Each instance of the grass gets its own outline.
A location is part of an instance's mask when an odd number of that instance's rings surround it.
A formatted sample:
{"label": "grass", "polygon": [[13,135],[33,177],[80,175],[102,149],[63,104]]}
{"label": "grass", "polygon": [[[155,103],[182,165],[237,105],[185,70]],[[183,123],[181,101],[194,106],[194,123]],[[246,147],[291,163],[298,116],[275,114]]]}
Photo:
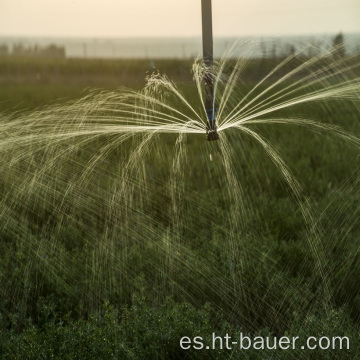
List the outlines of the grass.
{"label": "grass", "polygon": [[[184,141],[186,154],[175,178],[171,170],[176,152],[176,135],[162,135],[129,173],[128,193],[117,198],[118,206],[113,208],[109,203],[117,177],[123,173],[122,162],[129,158],[139,139],[134,137],[106,156],[86,182],[77,182],[83,171],[76,163],[84,164],[110,140],[106,136],[92,141],[84,148],[74,149],[73,155],[59,163],[38,181],[42,186],[57,190],[45,202],[28,184],[21,167],[3,174],[0,184],[2,198],[12,194],[2,204],[9,205],[9,213],[3,209],[0,248],[0,354],[7,359],[65,358],[98,359],[118,358],[139,359],[209,358],[207,351],[181,351],[179,341],[182,336],[209,336],[215,331],[222,333],[282,334],[287,333],[304,337],[312,335],[348,335],[351,339],[350,351],[283,352],[270,353],[254,351],[244,354],[244,358],[265,359],[313,358],[318,359],[357,359],[359,352],[360,294],[357,281],[360,277],[359,224],[358,151],[331,134],[312,133],[301,127],[266,125],[255,129],[271,142],[303,184],[304,198],[309,203],[321,235],[321,250],[330,299],[324,299],[323,280],[318,270],[313,252],[309,248],[309,231],[293,195],[268,158],[254,141],[231,130],[225,133],[231,146],[232,169],[246,194],[246,214],[240,227],[232,219],[237,204],[233,200],[232,185],[219,163],[220,151],[205,142],[205,135],[188,135]],[[0,62],[1,85],[0,95],[2,111],[8,112],[15,107],[20,113],[54,101],[59,97],[76,100],[83,95],[82,91],[93,86],[113,90],[119,85],[141,88],[149,65],[149,61],[51,60],[2,58]],[[340,102],[313,103],[305,107],[293,107],[282,112],[285,117],[300,113],[327,123],[341,126],[351,133],[360,135],[358,103],[344,100]],[[164,60],[155,64],[183,86],[189,99],[192,92],[191,76],[184,71],[191,65],[187,62]],[[251,63],[241,90],[245,92],[274,64],[275,60],[263,60]],[[56,203],[63,198],[62,182],[56,176],[75,182],[74,190],[65,199],[64,212],[58,213]],[[214,351],[212,358],[237,358],[238,352]],[[47,160],[41,152],[30,159],[35,167]],[[120,202],[133,201],[124,215]],[[6,170],[11,157],[3,157],[1,164]],[[180,197],[179,208],[174,210],[174,195]],[[26,184],[25,192],[18,191],[17,184]],[[208,160],[211,152],[214,159],[213,164]],[[29,169],[25,158],[24,169]]]}
{"label": "grass", "polygon": [[[58,102],[61,97],[64,101],[81,98],[88,89],[99,88],[103,89],[114,90],[121,86],[129,87],[140,90],[145,84],[145,77],[154,70],[150,60],[112,60],[90,59],[63,59],[16,57],[0,57],[0,110],[7,111],[12,108],[22,110],[26,109],[31,110],[54,101]],[[154,64],[159,71],[165,72],[177,80],[191,82],[191,77],[188,71],[193,61],[167,60],[157,60]]]}

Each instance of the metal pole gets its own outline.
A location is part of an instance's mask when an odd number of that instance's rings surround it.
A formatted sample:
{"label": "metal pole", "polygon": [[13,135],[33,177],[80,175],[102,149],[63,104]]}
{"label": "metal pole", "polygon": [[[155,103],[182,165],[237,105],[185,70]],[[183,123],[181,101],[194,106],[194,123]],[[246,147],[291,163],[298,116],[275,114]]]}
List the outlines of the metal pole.
{"label": "metal pole", "polygon": [[205,105],[207,116],[207,138],[209,141],[218,140],[219,136],[217,132],[216,121],[216,108],[214,100],[214,89],[212,67],[213,69],[213,43],[212,20],[212,5],[211,0],[202,0],[202,26],[203,48],[203,55],[204,63],[207,69],[206,69],[204,77],[205,85]]}
{"label": "metal pole", "polygon": [[211,0],[202,0],[202,25],[203,47],[203,56],[206,66],[211,67],[213,66],[213,43],[212,20],[212,5]]}

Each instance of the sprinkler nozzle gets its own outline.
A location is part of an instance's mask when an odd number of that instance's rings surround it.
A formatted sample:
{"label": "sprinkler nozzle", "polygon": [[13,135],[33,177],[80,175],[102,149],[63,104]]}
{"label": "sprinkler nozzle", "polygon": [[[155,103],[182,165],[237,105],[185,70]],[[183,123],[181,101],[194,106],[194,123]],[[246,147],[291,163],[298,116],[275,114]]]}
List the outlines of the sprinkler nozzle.
{"label": "sprinkler nozzle", "polygon": [[207,115],[208,119],[206,131],[207,140],[210,141],[220,140],[219,139],[219,135],[217,131],[216,120],[215,113],[217,109],[216,108],[212,108],[207,111]]}
{"label": "sprinkler nozzle", "polygon": [[215,130],[207,130],[207,135],[206,133],[207,139],[208,141],[212,141],[219,140],[219,135],[217,131]]}

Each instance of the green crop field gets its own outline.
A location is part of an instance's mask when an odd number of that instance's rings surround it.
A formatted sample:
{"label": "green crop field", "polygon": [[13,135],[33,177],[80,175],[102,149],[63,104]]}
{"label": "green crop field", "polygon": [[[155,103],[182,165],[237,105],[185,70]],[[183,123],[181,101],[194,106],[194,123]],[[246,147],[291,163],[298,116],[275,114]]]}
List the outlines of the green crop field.
{"label": "green crop field", "polygon": [[[360,97],[358,56],[346,63],[327,60],[307,67],[281,83],[280,90],[299,82],[295,93],[289,88],[280,95],[291,105],[276,109],[276,122],[273,113],[265,113],[246,128],[233,126],[220,131],[220,142],[208,143],[205,135],[195,131],[181,132],[177,117],[191,117],[191,109],[200,107],[191,69],[192,61],[158,60],[153,64],[146,60],[59,60],[4,57],[0,59],[1,158],[0,194],[0,357],[4,359],[220,359],[358,359],[360,352],[360,176]],[[220,335],[245,333],[254,336],[347,336],[351,341],[349,350],[212,350],[181,350],[180,338],[201,336],[210,343],[213,332]],[[236,87],[231,90],[228,106],[235,107],[240,99],[252,102],[244,96],[258,83],[257,92],[269,90],[256,104],[255,110],[276,105],[265,102],[280,96],[273,84],[309,59],[295,59],[262,83],[258,82],[285,59],[261,59],[247,62]],[[132,98],[124,87],[138,91],[144,88],[147,77],[155,70],[174,81],[189,105],[164,90],[172,90],[170,83],[148,86],[141,101],[135,96],[134,114],[144,121],[118,120],[129,110],[120,104]],[[147,128],[158,119],[155,115],[175,119],[168,131],[161,127],[151,133]],[[238,66],[232,59],[224,72],[226,81],[231,82],[231,71]],[[168,108],[148,99],[149,93],[162,100]],[[308,101],[306,96],[312,92],[318,97]]]}

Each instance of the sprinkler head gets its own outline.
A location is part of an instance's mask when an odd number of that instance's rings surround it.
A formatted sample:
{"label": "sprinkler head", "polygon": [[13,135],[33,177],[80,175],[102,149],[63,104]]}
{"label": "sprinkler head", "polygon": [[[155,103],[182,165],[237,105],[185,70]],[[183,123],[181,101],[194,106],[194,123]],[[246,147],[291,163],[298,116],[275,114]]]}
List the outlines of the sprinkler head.
{"label": "sprinkler head", "polygon": [[216,129],[214,130],[207,129],[207,130],[206,134],[207,138],[208,141],[212,141],[219,140],[219,135]]}

